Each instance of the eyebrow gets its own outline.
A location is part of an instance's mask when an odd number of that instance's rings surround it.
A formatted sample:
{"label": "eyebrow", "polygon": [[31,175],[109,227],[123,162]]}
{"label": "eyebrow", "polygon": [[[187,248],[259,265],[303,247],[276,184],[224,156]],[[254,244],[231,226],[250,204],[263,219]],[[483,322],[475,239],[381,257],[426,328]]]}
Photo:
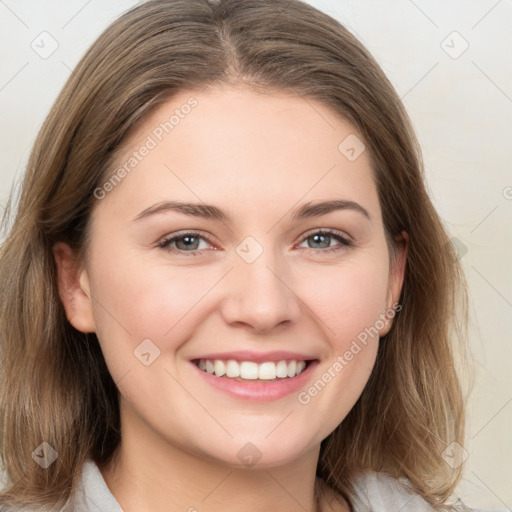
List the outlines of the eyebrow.
{"label": "eyebrow", "polygon": [[[176,201],[165,201],[153,205],[147,208],[137,215],[132,221],[136,221],[147,218],[154,215],[165,213],[172,211],[195,217],[210,219],[226,222],[231,222],[230,216],[223,210],[213,205],[197,203],[187,203]],[[315,217],[325,215],[334,211],[343,210],[350,210],[355,211],[361,214],[371,221],[371,217],[368,211],[357,202],[346,200],[331,200],[312,204],[311,202],[305,204],[293,214],[292,220],[296,221],[301,219]]]}

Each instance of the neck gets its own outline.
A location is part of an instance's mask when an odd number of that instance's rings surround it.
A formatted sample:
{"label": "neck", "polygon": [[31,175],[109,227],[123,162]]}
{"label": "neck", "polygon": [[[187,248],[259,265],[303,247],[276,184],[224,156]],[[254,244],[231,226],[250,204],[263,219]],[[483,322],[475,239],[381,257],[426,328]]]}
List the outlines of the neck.
{"label": "neck", "polygon": [[130,421],[122,421],[122,441],[111,462],[100,470],[108,487],[125,512],[162,511],[177,510],[196,512],[206,509],[210,512],[233,512],[243,510],[247,512],[264,512],[281,509],[290,512],[320,512],[315,495],[316,469],[320,446],[315,446],[303,455],[283,465],[268,467],[237,468],[211,458],[207,454],[193,453],[162,438],[147,425],[130,416]]}

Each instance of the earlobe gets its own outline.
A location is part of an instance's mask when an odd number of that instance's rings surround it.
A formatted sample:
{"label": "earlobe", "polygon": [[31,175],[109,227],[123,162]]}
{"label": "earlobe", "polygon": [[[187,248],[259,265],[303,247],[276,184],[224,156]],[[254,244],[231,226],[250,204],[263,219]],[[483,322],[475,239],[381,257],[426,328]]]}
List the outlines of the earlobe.
{"label": "earlobe", "polygon": [[78,265],[75,254],[69,246],[63,242],[57,242],[53,248],[53,252],[56,263],[59,295],[65,309],[68,320],[76,329],[85,333],[96,331],[93,313],[88,274],[86,270]]}
{"label": "earlobe", "polygon": [[409,244],[409,234],[405,231],[403,231],[395,237],[396,247],[395,257],[392,265],[387,298],[386,320],[386,324],[379,334],[381,337],[388,333],[391,328],[395,314],[396,306],[398,306],[401,293],[405,276],[405,272],[407,256]]}

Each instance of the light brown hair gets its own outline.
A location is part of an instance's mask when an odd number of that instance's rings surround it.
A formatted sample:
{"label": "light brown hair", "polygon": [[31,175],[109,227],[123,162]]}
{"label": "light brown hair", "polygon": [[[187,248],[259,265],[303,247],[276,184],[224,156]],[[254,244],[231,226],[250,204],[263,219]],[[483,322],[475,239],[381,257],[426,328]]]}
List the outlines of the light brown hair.
{"label": "light brown hair", "polygon": [[[29,160],[16,215],[0,251],[0,380],[0,454],[10,483],[0,495],[0,506],[63,506],[78,482],[83,463],[91,457],[100,467],[110,460],[120,442],[119,396],[94,334],[82,334],[68,323],[57,286],[57,273],[51,247],[62,240],[77,251],[79,262],[88,247],[88,225],[96,200],[93,191],[107,180],[124,142],[145,115],[178,92],[226,83],[251,87],[262,92],[286,91],[321,102],[352,124],[362,136],[371,159],[388,241],[392,249],[394,236],[405,229],[410,238],[401,305],[390,332],[381,340],[374,369],[360,398],[343,422],[322,442],[317,475],[350,501],[353,492],[351,483],[358,472],[369,469],[408,479],[415,490],[440,511],[461,477],[463,465],[452,469],[440,455],[454,441],[464,446],[465,402],[457,361],[465,361],[467,295],[464,277],[455,251],[426,191],[420,150],[407,115],[396,92],[372,56],[339,22],[299,0],[151,0],[124,14],[106,29],[77,65],[54,104],[38,136]],[[35,463],[30,455],[44,440],[57,450],[58,458],[45,470]]]}

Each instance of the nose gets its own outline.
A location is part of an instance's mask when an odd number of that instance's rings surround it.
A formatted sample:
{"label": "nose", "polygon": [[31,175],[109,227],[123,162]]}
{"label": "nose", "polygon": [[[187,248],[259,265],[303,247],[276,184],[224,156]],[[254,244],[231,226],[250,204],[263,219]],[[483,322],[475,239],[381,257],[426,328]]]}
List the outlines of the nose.
{"label": "nose", "polygon": [[262,333],[271,331],[282,324],[292,324],[297,322],[301,313],[300,300],[297,295],[292,282],[292,275],[284,259],[272,254],[271,250],[264,250],[262,254],[254,261],[250,263],[237,255],[234,259],[234,267],[225,281],[226,291],[225,297],[222,303],[221,312],[225,321],[229,324],[243,326],[255,332]]}

